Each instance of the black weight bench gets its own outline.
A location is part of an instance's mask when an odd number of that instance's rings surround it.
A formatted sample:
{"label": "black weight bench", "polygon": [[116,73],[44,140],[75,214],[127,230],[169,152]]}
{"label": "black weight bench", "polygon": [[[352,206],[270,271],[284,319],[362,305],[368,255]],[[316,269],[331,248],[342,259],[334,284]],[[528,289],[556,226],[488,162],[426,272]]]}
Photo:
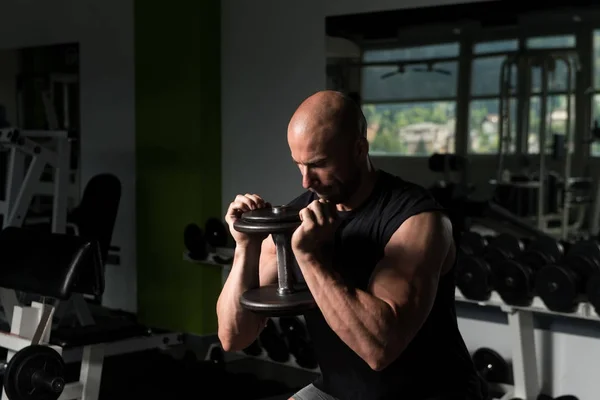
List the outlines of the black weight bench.
{"label": "black weight bench", "polygon": [[[41,301],[32,301],[30,306],[15,305],[11,325],[10,333],[0,332],[0,346],[8,350],[7,361],[18,351],[33,344],[49,345],[62,355],[63,347],[51,345],[51,324],[56,306],[45,300],[62,301],[68,300],[75,293],[95,295],[101,294],[104,289],[104,280],[101,271],[101,257],[98,242],[76,236],[43,232],[25,228],[8,227],[0,231],[0,287],[41,296]],[[97,400],[99,395],[104,353],[102,344],[84,345],[79,380],[65,385],[61,398],[78,398],[84,400]]]}

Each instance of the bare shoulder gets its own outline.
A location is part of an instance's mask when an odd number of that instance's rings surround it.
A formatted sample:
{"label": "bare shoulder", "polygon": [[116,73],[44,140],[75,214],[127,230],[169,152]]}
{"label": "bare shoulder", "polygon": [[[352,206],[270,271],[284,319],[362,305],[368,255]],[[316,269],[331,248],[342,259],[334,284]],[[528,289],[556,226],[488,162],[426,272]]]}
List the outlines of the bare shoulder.
{"label": "bare shoulder", "polygon": [[435,281],[448,269],[446,260],[453,249],[452,225],[450,220],[443,212],[435,211],[428,211],[412,216],[402,223],[389,240],[385,247],[383,257],[376,267],[371,280],[372,285],[378,286],[390,279],[400,280],[410,285],[412,281],[421,277],[431,278]]}

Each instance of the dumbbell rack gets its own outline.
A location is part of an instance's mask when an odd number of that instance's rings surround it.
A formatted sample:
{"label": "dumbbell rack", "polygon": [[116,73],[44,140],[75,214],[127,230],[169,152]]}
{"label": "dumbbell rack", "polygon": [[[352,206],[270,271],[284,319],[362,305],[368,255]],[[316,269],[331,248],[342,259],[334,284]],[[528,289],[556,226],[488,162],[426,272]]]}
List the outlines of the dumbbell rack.
{"label": "dumbbell rack", "polygon": [[514,386],[504,386],[506,393],[500,400],[507,400],[515,397],[530,400],[534,400],[540,392],[540,381],[538,372],[534,331],[534,314],[542,314],[557,315],[574,318],[600,321],[600,318],[589,303],[580,303],[578,309],[572,313],[561,313],[552,311],[547,308],[539,297],[535,297],[531,305],[527,307],[510,306],[504,303],[497,292],[493,291],[489,300],[484,302],[476,301],[465,298],[458,288],[455,293],[455,301],[489,307],[498,307],[507,314],[512,350],[513,378]]}

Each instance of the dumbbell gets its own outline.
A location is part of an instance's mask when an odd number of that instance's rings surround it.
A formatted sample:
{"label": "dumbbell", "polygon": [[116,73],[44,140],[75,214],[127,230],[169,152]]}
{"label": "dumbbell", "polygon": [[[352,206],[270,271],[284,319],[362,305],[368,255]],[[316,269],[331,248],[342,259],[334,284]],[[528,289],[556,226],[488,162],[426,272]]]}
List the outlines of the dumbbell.
{"label": "dumbbell", "polygon": [[314,369],[318,367],[318,363],[314,349],[305,326],[298,317],[291,316],[289,317],[279,317],[279,325],[282,335],[287,341],[290,352],[294,357],[298,365],[301,367],[309,369]]}
{"label": "dumbbell", "polygon": [[557,263],[562,257],[564,253],[564,248],[560,242],[550,237],[542,236],[531,241],[524,251],[515,258],[503,261],[498,264],[494,271],[494,289],[498,292],[504,303],[516,306],[529,306],[535,295],[535,274],[543,267],[549,264]]}
{"label": "dumbbell", "polygon": [[567,253],[559,263],[550,264],[540,269],[535,278],[535,289],[537,294],[542,300],[548,309],[558,312],[569,313],[575,312],[581,300],[587,289],[589,279],[600,271],[600,245],[594,240],[581,240],[571,245]]}
{"label": "dumbbell", "polygon": [[460,265],[458,265],[456,275],[456,282],[457,286],[463,295],[468,299],[479,301],[487,301],[490,297],[493,287],[493,271],[496,265],[505,260],[514,258],[523,251],[524,245],[520,239],[510,234],[503,233],[491,238],[483,253],[483,254],[460,258]]}
{"label": "dumbbell", "polygon": [[3,373],[3,384],[5,392],[9,400],[30,400],[34,399],[57,400],[63,392],[65,385],[65,364],[61,355],[55,350],[48,346],[35,344],[28,346],[15,353],[7,363],[0,363],[0,369]]}
{"label": "dumbbell", "polygon": [[511,378],[509,365],[505,359],[498,353],[490,348],[483,347],[476,350],[472,355],[472,359],[476,370],[485,381],[489,383],[509,383]]}
{"label": "dumbbell", "polygon": [[276,317],[288,315],[298,315],[316,307],[316,303],[305,282],[297,282],[293,267],[295,260],[291,246],[291,237],[293,233],[301,223],[299,215],[300,208],[288,206],[277,206],[244,212],[234,224],[234,229],[240,232],[262,235],[271,234],[276,247],[277,259],[278,284],[259,287],[251,289],[242,294],[240,301],[242,306],[256,313],[271,317]]}

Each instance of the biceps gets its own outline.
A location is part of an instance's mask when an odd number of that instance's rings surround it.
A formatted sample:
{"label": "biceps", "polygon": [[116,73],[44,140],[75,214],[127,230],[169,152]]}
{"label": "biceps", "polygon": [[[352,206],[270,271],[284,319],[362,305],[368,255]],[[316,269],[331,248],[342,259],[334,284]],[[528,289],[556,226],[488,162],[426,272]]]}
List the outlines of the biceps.
{"label": "biceps", "polygon": [[270,236],[264,240],[262,245],[259,266],[259,276],[260,286],[278,283],[277,282],[278,275],[277,270],[277,266],[276,249],[272,237]]}

